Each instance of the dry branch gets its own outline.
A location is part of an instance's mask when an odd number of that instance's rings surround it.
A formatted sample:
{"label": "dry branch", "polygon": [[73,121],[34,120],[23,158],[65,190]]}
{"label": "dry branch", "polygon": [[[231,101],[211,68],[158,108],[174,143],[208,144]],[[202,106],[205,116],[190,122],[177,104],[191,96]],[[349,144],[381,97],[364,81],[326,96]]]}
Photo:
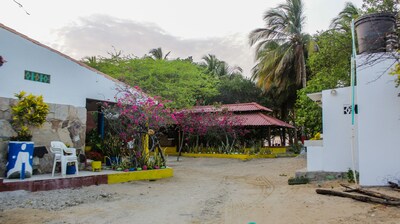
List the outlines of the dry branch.
{"label": "dry branch", "polygon": [[351,198],[355,200],[370,203],[374,203],[387,205],[396,206],[400,206],[400,201],[391,201],[379,198],[369,197],[370,196],[356,195],[347,193],[324,189],[316,189],[317,194],[330,195],[342,197]]}
{"label": "dry branch", "polygon": [[388,182],[389,186],[394,190],[396,191],[400,191],[400,186],[397,184],[393,182],[389,181]]}
{"label": "dry branch", "polygon": [[370,196],[383,199],[390,201],[400,201],[400,198],[394,197],[388,195],[373,191],[360,188],[353,188],[347,185],[341,184],[341,186],[346,188],[345,192],[354,192],[362,194],[369,196]]}

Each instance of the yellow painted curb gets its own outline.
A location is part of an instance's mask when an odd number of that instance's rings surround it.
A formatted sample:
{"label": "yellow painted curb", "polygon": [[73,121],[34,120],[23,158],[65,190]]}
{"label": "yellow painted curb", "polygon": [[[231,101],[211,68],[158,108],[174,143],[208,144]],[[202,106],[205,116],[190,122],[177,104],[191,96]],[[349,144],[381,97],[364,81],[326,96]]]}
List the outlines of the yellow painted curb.
{"label": "yellow painted curb", "polygon": [[153,180],[157,179],[168,178],[173,176],[173,169],[171,168],[167,168],[163,169],[151,170],[141,171],[123,172],[111,174],[108,174],[108,184],[122,183],[125,182],[140,180]]}
{"label": "yellow painted curb", "polygon": [[[209,154],[203,153],[199,154],[193,153],[182,153],[182,155],[180,156],[187,157],[205,158],[222,158],[235,159],[246,160],[251,159],[251,157],[250,155],[238,154]],[[169,155],[178,156],[178,153],[173,153],[175,154],[167,154]]]}
{"label": "yellow painted curb", "polygon": [[[186,157],[205,158],[219,158],[236,159],[245,160],[256,159],[269,158],[288,157],[294,157],[298,155],[296,154],[269,154],[255,155],[235,154],[217,154],[197,153],[182,153],[181,157]],[[167,155],[172,156],[178,156],[178,153],[170,153]]]}
{"label": "yellow painted curb", "polygon": [[249,157],[253,159],[256,158],[277,158],[277,155],[275,154],[266,154],[262,155],[250,155]]}
{"label": "yellow painted curb", "polygon": [[265,148],[265,150],[270,150],[272,154],[285,154],[287,151],[286,147],[272,147],[268,148]]}

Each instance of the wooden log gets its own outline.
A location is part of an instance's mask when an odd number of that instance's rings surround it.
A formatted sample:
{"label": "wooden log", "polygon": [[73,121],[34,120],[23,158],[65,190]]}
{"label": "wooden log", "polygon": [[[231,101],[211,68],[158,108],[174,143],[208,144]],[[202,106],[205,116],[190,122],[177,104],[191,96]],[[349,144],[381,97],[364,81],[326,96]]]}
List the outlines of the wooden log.
{"label": "wooden log", "polygon": [[374,191],[368,190],[361,188],[353,188],[347,185],[342,184],[340,185],[346,188],[345,192],[354,192],[362,194],[369,196],[370,196],[383,199],[390,201],[400,201],[400,198],[394,197],[384,194]]}
{"label": "wooden log", "polygon": [[394,190],[396,191],[400,191],[400,186],[397,184],[393,182],[389,181],[388,182],[389,186]]}
{"label": "wooden log", "polygon": [[348,193],[331,190],[323,189],[316,189],[316,191],[318,194],[327,195],[337,196],[342,197],[351,198],[355,200],[370,203],[374,203],[387,205],[396,206],[400,206],[400,201],[390,201],[383,199],[366,196],[360,195],[356,195]]}
{"label": "wooden log", "polygon": [[392,187],[395,188],[399,188],[400,190],[400,186],[397,184],[393,182],[389,181],[388,180],[388,184]]}

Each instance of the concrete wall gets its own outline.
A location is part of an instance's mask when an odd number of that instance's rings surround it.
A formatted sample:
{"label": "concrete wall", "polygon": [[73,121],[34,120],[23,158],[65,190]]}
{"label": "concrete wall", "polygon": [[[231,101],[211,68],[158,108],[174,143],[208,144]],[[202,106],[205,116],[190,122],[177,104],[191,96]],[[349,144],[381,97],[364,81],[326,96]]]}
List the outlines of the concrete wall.
{"label": "concrete wall", "polygon": [[358,131],[359,149],[360,171],[360,185],[386,185],[388,180],[400,180],[400,149],[399,145],[400,133],[400,97],[398,97],[400,89],[395,87],[394,79],[397,77],[389,75],[390,67],[395,63],[394,59],[389,59],[381,60],[374,64],[365,64],[366,61],[372,62],[377,58],[382,58],[381,54],[374,54],[367,57],[358,56],[357,61],[358,66],[357,73],[357,87],[359,110],[359,126]]}
{"label": "concrete wall", "polygon": [[311,172],[314,171],[323,171],[324,169],[324,162],[323,160],[324,150],[322,142],[324,141],[320,140],[317,140],[322,143],[320,144],[311,144],[309,143],[314,141],[305,141],[305,145],[307,148],[307,171]]}
{"label": "concrete wall", "polygon": [[[46,146],[49,153],[45,154],[42,158],[34,157],[34,173],[47,173],[51,172],[54,158],[50,151],[50,141],[60,141],[67,143],[73,147],[77,148],[78,151],[84,152],[83,147],[85,143],[86,117],[86,108],[67,105],[53,104],[49,104],[50,111],[43,126],[40,128],[33,130],[33,140],[36,146]],[[11,125],[11,119],[10,106],[17,101],[14,99],[0,97],[0,176],[4,176],[7,159],[7,138],[16,135],[16,134]]]}
{"label": "concrete wall", "polygon": [[[0,54],[7,62],[0,69],[0,97],[13,98],[15,93],[23,91],[37,95],[43,95],[46,102],[59,104],[72,105],[78,107],[85,107],[87,98],[108,101],[115,101],[114,97],[117,93],[115,88],[120,83],[85,67],[50,49],[32,42],[5,28],[0,25]],[[50,84],[32,81],[23,79],[25,70],[47,74],[51,76]]]}
{"label": "concrete wall", "polygon": [[[344,172],[353,167],[352,166],[351,141],[351,114],[344,114],[344,107],[351,105],[351,90],[350,86],[345,88],[340,88],[332,90],[324,90],[322,93],[323,115],[323,156],[323,171],[334,172]],[[356,160],[356,170],[358,166]]]}

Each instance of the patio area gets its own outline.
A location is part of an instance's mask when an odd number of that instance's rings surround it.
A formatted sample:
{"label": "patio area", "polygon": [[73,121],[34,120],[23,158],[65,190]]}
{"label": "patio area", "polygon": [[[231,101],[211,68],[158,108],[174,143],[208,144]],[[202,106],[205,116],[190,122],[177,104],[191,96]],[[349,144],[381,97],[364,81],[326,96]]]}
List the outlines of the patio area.
{"label": "patio area", "polygon": [[85,171],[79,171],[79,175],[69,175],[63,176],[56,174],[53,178],[50,173],[48,174],[32,175],[32,177],[23,179],[14,179],[0,178],[0,192],[5,191],[25,190],[34,192],[35,191],[43,191],[60,189],[71,188],[77,188],[85,186],[120,183],[138,180],[153,180],[171,177],[173,176],[173,169],[168,167],[163,169],[140,171],[132,171],[128,172],[109,170],[103,170],[99,172]]}

